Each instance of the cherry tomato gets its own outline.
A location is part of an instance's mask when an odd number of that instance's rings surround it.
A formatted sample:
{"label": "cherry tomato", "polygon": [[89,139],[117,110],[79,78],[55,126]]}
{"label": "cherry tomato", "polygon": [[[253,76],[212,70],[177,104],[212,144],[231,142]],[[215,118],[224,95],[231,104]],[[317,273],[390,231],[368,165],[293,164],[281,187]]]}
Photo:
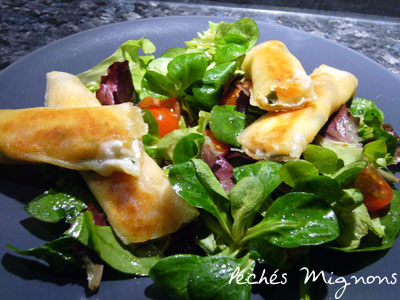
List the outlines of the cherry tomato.
{"label": "cherry tomato", "polygon": [[153,115],[157,121],[159,128],[159,133],[160,137],[162,137],[168,133],[174,130],[179,128],[179,117],[173,112],[169,109],[164,107],[150,107],[152,108],[147,108]]}
{"label": "cherry tomato", "polygon": [[179,128],[180,112],[180,106],[178,101],[174,98],[163,99],[159,99],[151,97],[147,97],[139,102],[138,107],[149,110],[153,115],[157,121],[159,129],[159,133],[161,137],[174,130]]}
{"label": "cherry tomato", "polygon": [[369,168],[364,168],[359,174],[354,184],[354,187],[359,189],[362,193],[364,197],[364,203],[368,209],[368,210],[372,212],[377,211],[383,208],[389,204],[393,196],[393,191],[389,184],[378,174],[373,169]]}
{"label": "cherry tomato", "polygon": [[180,106],[179,103],[176,98],[161,99],[150,97],[145,97],[144,99],[140,101],[138,105],[140,108],[157,107],[165,107],[170,109],[176,114],[180,116],[181,112]]}
{"label": "cherry tomato", "polygon": [[205,132],[206,135],[211,139],[212,143],[217,151],[221,153],[221,155],[224,155],[229,151],[230,147],[229,145],[222,142],[216,139],[211,132],[211,130],[210,129],[206,129]]}

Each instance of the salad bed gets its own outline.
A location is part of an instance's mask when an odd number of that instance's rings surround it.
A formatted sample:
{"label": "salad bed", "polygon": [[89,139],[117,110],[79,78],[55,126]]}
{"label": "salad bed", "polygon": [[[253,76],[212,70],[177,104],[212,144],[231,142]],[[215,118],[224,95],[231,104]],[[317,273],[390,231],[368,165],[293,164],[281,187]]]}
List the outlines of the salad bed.
{"label": "salad bed", "polygon": [[[183,198],[202,212],[195,224],[199,228],[191,240],[196,242],[188,249],[173,249],[172,237],[125,248],[115,237],[99,213],[94,200],[74,173],[58,170],[61,174],[53,189],[29,203],[25,209],[33,216],[45,222],[58,222],[64,219],[72,225],[60,238],[39,248],[22,251],[11,248],[20,253],[42,258],[57,270],[80,269],[83,261],[89,274],[99,274],[99,266],[105,263],[122,272],[133,274],[150,274],[154,282],[174,298],[207,299],[234,297],[241,300],[250,297],[250,285],[226,284],[232,272],[238,267],[244,277],[250,275],[257,260],[281,269],[293,265],[298,257],[307,252],[307,246],[320,245],[343,251],[364,251],[386,249],[394,243],[399,230],[399,194],[394,190],[390,205],[372,209],[378,204],[368,205],[362,192],[364,185],[377,184],[379,193],[391,195],[387,186],[380,180],[383,176],[390,183],[397,180],[386,167],[397,162],[397,138],[388,125],[383,124],[383,114],[371,100],[355,98],[341,111],[330,122],[317,144],[308,147],[301,160],[283,164],[265,161],[255,162],[238,151],[237,134],[264,112],[249,106],[242,92],[234,104],[219,105],[224,91],[233,77],[242,75],[237,71],[243,56],[257,41],[257,30],[254,22],[246,18],[233,24],[210,24],[210,30],[187,44],[187,48],[173,48],[155,60],[151,55],[138,56],[137,51],[141,48],[146,53],[154,52],[154,46],[146,39],[124,43],[107,61],[78,76],[93,92],[107,88],[107,80],[100,79],[113,63],[128,60],[130,74],[137,97],[130,96],[124,87],[109,104],[123,102],[125,93],[136,101],[150,97],[158,99],[175,98],[179,100],[181,112],[173,111],[171,119],[180,115],[177,129],[162,135],[154,111],[165,108],[164,104],[151,103],[144,115],[149,127],[149,134],[143,138],[147,152],[161,165],[166,167],[172,185]],[[344,133],[333,131],[330,124],[346,129]],[[128,82],[129,76],[119,75],[123,82]],[[205,145],[211,146],[211,153],[206,154]],[[117,74],[126,74],[123,67]]]}

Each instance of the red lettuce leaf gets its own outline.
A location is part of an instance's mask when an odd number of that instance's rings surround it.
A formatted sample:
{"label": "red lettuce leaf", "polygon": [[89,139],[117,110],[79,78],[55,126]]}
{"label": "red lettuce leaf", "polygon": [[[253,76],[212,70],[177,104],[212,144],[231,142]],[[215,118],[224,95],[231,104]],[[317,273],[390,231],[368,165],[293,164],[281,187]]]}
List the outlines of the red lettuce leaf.
{"label": "red lettuce leaf", "polygon": [[96,96],[100,101],[104,105],[110,105],[123,103],[132,101],[135,90],[133,84],[128,60],[121,62],[115,62],[111,65],[109,67],[107,71],[107,75],[101,77],[100,88],[96,92]]}
{"label": "red lettuce leaf", "polygon": [[245,114],[247,114],[248,113],[249,103],[250,98],[248,94],[247,96],[246,93],[242,91],[241,90],[236,100],[236,110]]}
{"label": "red lettuce leaf", "polygon": [[226,193],[228,194],[234,185],[233,178],[233,167],[218,151],[214,149],[206,143],[203,146],[201,156],[202,160],[206,162],[217,178],[223,187]]}
{"label": "red lettuce leaf", "polygon": [[95,225],[100,226],[106,226],[108,225],[105,218],[104,213],[99,212],[93,203],[89,203],[87,206],[87,210],[91,212],[92,212],[93,217],[93,221]]}
{"label": "red lettuce leaf", "polygon": [[212,148],[211,146],[207,145],[207,143],[204,143],[202,149],[201,153],[201,157],[204,162],[206,162],[210,169],[212,169],[216,161],[218,156],[220,153],[213,149]]}
{"label": "red lettuce leaf", "polygon": [[219,155],[216,160],[214,165],[212,168],[212,170],[217,178],[220,182],[224,189],[227,194],[229,194],[230,190],[232,189],[234,185],[233,179],[233,168],[231,164],[221,155]]}
{"label": "red lettuce leaf", "polygon": [[353,117],[350,113],[348,108],[344,104],[340,109],[334,117],[328,124],[325,130],[326,137],[334,140],[346,143],[357,143],[362,139],[358,136],[359,118]]}

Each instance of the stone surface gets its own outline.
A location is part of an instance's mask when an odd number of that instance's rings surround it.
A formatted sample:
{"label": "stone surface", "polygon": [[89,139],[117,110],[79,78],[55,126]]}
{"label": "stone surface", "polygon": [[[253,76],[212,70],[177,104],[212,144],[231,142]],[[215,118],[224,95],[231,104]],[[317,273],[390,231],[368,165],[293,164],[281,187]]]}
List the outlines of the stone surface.
{"label": "stone surface", "polygon": [[[272,8],[283,9],[299,9],[297,8],[320,10],[334,12],[344,12],[361,13],[371,15],[400,17],[400,7],[398,4],[398,0],[362,0],[364,1],[356,0],[210,0],[206,1],[186,0],[176,0],[173,2],[182,2],[186,3],[195,2],[206,2],[226,5],[235,4],[240,4],[248,6],[251,5],[255,5]],[[171,2],[168,0],[160,0],[164,2]]]}
{"label": "stone surface", "polygon": [[244,1],[248,4],[237,4],[238,1],[219,3],[215,1],[148,1],[114,0],[56,1],[44,0],[1,0],[0,5],[0,69],[4,68],[11,63],[37,49],[59,39],[81,31],[112,23],[143,18],[167,16],[192,15],[243,17],[250,17],[257,21],[282,25],[306,31],[336,42],[355,50],[371,58],[395,74],[400,76],[400,18],[380,16],[374,16],[297,8],[281,8],[259,5],[257,1]]}

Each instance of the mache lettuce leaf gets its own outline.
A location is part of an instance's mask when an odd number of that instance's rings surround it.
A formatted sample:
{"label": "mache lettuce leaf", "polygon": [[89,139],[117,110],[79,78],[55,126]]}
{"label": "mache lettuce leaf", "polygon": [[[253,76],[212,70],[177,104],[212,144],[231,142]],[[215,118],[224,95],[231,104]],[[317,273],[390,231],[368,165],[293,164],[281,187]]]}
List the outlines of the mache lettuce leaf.
{"label": "mache lettuce leaf", "polygon": [[190,159],[199,157],[205,137],[204,136],[204,132],[209,121],[210,117],[209,113],[202,111],[199,112],[198,125],[193,127],[187,127],[185,123],[181,123],[180,128],[172,131],[161,138],[159,134],[158,124],[155,118],[148,110],[144,109],[144,120],[148,125],[149,131],[143,138],[143,142],[146,153],[154,159],[158,164],[162,164],[163,161],[178,163],[186,161]]}

